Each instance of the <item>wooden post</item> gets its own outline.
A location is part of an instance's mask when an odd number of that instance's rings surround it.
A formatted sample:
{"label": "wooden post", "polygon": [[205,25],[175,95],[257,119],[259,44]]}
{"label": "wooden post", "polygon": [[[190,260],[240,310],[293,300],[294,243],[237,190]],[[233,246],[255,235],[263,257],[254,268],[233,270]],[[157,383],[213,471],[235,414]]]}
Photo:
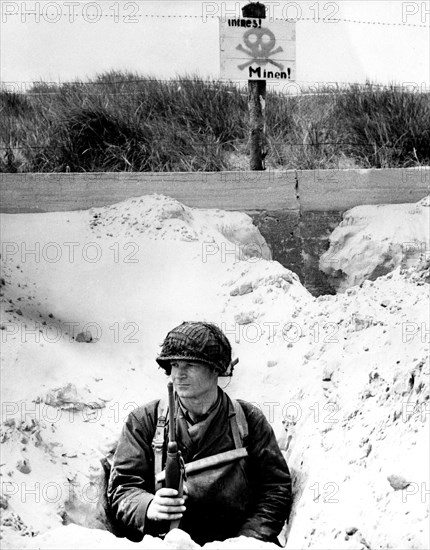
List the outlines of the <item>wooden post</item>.
{"label": "wooden post", "polygon": [[[265,170],[265,165],[264,159],[266,155],[265,134],[265,114],[266,80],[248,80],[248,103],[250,122],[250,170]],[[264,4],[252,2],[242,8],[243,18],[253,18],[264,19],[266,16],[266,9]]]}

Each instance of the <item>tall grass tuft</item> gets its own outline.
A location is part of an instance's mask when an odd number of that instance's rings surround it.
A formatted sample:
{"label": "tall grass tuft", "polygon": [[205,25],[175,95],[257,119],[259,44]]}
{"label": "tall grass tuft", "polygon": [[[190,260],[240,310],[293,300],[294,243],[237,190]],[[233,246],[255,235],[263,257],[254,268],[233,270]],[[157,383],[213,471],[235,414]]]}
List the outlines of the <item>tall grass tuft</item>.
{"label": "tall grass tuft", "polygon": [[398,90],[394,87],[384,90],[374,89],[368,85],[368,89],[362,92],[354,86],[339,98],[337,109],[339,116],[338,131],[344,133],[346,139],[352,138],[353,144],[344,149],[346,154],[355,158],[358,163],[368,167],[386,168],[391,167],[404,167],[429,164],[430,150],[430,96],[426,94],[414,94]]}
{"label": "tall grass tuft", "polygon": [[[162,81],[150,76],[143,77],[133,73],[110,72],[97,76],[89,83],[73,82],[52,86],[39,81],[26,95],[0,91],[0,168],[1,172],[170,171],[215,171],[248,168],[249,135],[246,93],[234,86],[187,75],[171,81]],[[266,110],[268,151],[266,167],[305,169],[344,167],[403,167],[430,164],[430,104],[428,95],[404,92],[392,87],[382,89],[369,85],[363,89],[355,86],[295,97],[268,93]]]}

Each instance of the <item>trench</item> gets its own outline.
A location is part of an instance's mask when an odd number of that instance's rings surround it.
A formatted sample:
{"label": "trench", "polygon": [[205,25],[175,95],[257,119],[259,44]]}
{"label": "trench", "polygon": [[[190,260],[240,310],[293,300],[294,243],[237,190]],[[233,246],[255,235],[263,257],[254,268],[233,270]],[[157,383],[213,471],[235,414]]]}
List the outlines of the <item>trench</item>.
{"label": "trench", "polygon": [[334,229],[342,220],[343,211],[313,211],[287,210],[272,211],[264,210],[247,212],[252,218],[255,225],[265,239],[272,252],[272,259],[278,262],[298,275],[302,284],[312,295],[317,296],[336,293],[326,274],[319,270],[319,258],[329,247],[329,236]]}

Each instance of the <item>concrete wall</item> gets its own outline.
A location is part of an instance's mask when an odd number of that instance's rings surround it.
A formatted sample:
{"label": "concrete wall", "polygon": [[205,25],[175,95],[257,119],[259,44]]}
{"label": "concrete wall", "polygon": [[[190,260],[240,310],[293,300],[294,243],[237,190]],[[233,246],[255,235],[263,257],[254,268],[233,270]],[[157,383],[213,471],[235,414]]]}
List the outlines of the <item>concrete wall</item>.
{"label": "concrete wall", "polygon": [[250,215],[272,249],[273,258],[297,273],[306,287],[315,295],[333,292],[324,275],[318,268],[319,257],[328,247],[328,235],[341,220],[343,212],[357,205],[416,202],[428,194],[430,185],[430,167],[416,169],[287,171],[194,173],[104,173],[0,174],[0,212],[8,213],[64,211],[84,209],[112,204],[133,197],[156,193],[170,196],[189,206],[244,211]]}

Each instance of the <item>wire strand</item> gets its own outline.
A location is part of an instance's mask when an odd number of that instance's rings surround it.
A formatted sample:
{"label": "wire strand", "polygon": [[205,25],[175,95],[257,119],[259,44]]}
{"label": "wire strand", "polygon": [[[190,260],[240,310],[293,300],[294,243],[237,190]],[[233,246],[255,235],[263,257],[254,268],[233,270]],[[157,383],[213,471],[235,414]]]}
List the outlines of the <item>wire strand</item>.
{"label": "wire strand", "polygon": [[[291,143],[287,142],[283,144],[286,147],[294,146],[303,147],[319,147],[325,145],[334,145],[338,146],[345,145],[354,146],[373,145],[373,142],[362,143],[346,142],[331,142],[309,143]],[[37,149],[52,150],[65,148],[61,145],[53,146],[54,145],[39,146],[34,146],[28,145],[26,146],[0,146],[0,150],[9,150],[11,151],[16,150]],[[205,148],[212,147],[213,143],[202,144],[193,144],[193,148],[198,147]],[[230,145],[233,143],[238,142],[242,143],[247,141],[248,137],[242,140],[238,139],[219,145]],[[385,143],[381,147],[395,148],[397,144]]]}
{"label": "wire strand", "polygon": [[[59,81],[55,82],[33,81],[6,81],[0,82],[0,92],[15,93],[24,93],[29,96],[44,95],[56,95],[70,90],[74,91],[78,88],[86,86],[103,86],[128,85],[149,82],[185,84],[190,82],[201,84],[209,88],[233,93],[247,88],[248,80],[234,82],[230,80],[202,79],[191,77],[165,79],[163,78],[143,78],[112,81],[108,80],[94,81]],[[349,90],[341,88],[352,87],[352,86],[374,91],[399,90],[410,91],[411,85],[385,84],[341,81],[336,82],[301,81],[281,81],[286,86],[291,86],[297,93],[297,87],[308,83],[310,87],[321,86],[321,91],[309,90],[304,89],[300,94],[329,94],[344,93]],[[131,92],[124,92],[117,90],[102,90],[106,95],[134,95],[144,90],[138,90]],[[46,87],[48,90],[33,90],[23,91],[8,89],[20,85],[27,85],[35,87]],[[275,83],[267,82],[268,89]],[[430,91],[427,87],[424,92]]]}
{"label": "wire strand", "polygon": [[[429,28],[429,25],[412,23],[380,21],[367,21],[345,18],[319,18],[313,17],[281,18],[271,17],[266,19],[272,21],[284,21],[288,22],[311,21],[318,23],[322,22],[331,24],[341,22],[346,23],[370,25],[425,28]],[[98,17],[115,18],[117,21],[123,17],[124,21],[128,18],[167,19],[188,19],[201,20],[204,24],[206,19],[227,19],[216,15],[207,14],[203,15],[173,14],[150,14],[146,13],[140,14],[115,14],[101,13],[96,15]],[[59,14],[57,10],[55,15],[70,18],[73,14],[73,18],[84,17],[78,13],[70,13],[66,12]],[[20,15],[18,11],[14,13],[7,13],[8,17],[16,15]],[[243,17],[233,17],[230,19],[240,19]]]}

